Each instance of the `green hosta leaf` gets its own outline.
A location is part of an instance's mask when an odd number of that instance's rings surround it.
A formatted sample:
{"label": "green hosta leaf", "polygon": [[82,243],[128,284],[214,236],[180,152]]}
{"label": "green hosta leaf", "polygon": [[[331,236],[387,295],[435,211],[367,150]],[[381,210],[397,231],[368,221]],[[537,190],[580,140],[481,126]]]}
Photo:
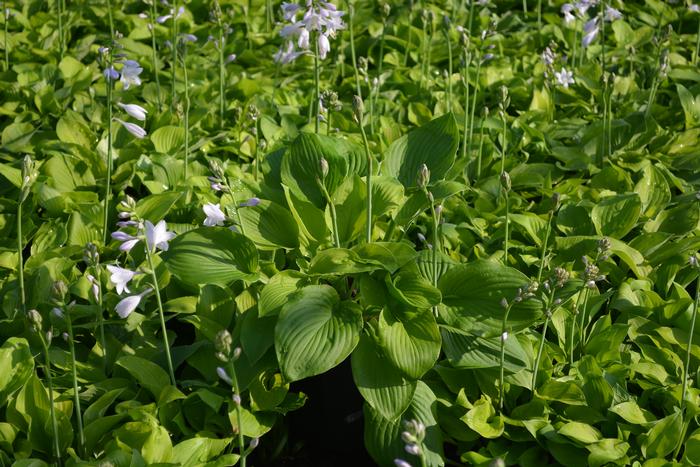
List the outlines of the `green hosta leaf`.
{"label": "green hosta leaf", "polygon": [[635,187],[635,191],[639,194],[642,204],[642,209],[645,216],[649,217],[653,217],[666,207],[671,198],[671,194],[668,182],[663,174],[656,166],[648,165],[642,172],[642,176]]}
{"label": "green hosta leaf", "polygon": [[341,150],[345,148],[344,143],[340,140],[326,136],[308,133],[300,133],[283,156],[281,168],[281,178],[284,185],[288,187],[293,193],[303,201],[310,202],[316,207],[322,209],[327,204],[318,182],[322,177],[320,161],[323,157],[328,164],[329,170],[328,175],[322,180],[330,194],[334,193],[336,189],[343,181],[348,173],[348,163]]}
{"label": "green hosta leaf", "polygon": [[278,322],[275,328],[275,347],[279,364],[285,379],[291,382],[326,372],[340,363],[350,354],[357,344],[362,326],[362,315],[359,306],[350,302],[341,302],[337,293],[332,287],[325,285],[313,285],[304,288],[291,297],[280,313]]}
{"label": "green hosta leaf", "polygon": [[271,201],[261,200],[259,205],[239,208],[241,218],[245,234],[249,238],[261,248],[272,249],[280,247],[288,249],[293,249],[299,246],[299,229],[295,220],[291,213],[278,204]]}
{"label": "green hosta leaf", "polygon": [[3,129],[0,141],[2,147],[11,152],[28,152],[33,153],[33,149],[30,143],[32,138],[36,131],[30,123],[13,123],[8,125]]}
{"label": "green hosta leaf", "polygon": [[114,431],[113,436],[120,442],[131,448],[136,450],[140,453],[147,465],[155,463],[170,461],[172,453],[172,444],[167,430],[158,424],[150,415],[146,421],[135,421],[126,423]]}
{"label": "green hosta leaf", "polygon": [[[241,407],[241,431],[245,437],[259,438],[270,430],[274,424],[276,417],[276,413],[266,412],[252,412],[245,407]],[[239,428],[237,410],[231,407],[228,414],[230,423],[235,433]]]}
{"label": "green hosta leaf", "polygon": [[127,388],[121,387],[123,388],[114,389],[103,394],[85,410],[83,418],[84,423],[86,426],[99,419],[102,418],[108,409],[124,391]]}
{"label": "green hosta leaf", "polygon": [[431,310],[426,309],[415,312],[394,312],[386,309],[381,312],[379,319],[378,332],[379,342],[389,360],[404,374],[410,378],[417,379],[433,367],[439,355],[441,346],[441,338],[437,324]]}
{"label": "green hosta leaf", "polygon": [[155,130],[150,136],[151,141],[155,148],[156,152],[167,154],[173,154],[184,144],[185,136],[185,131],[183,127],[169,126],[164,126]]}
{"label": "green hosta leaf", "polygon": [[136,212],[141,219],[146,219],[155,224],[164,218],[172,208],[178,200],[182,197],[182,193],[178,192],[167,192],[159,194],[153,194],[139,200],[136,205]]}
{"label": "green hosta leaf", "polygon": [[418,254],[410,244],[395,242],[374,242],[372,243],[363,243],[352,248],[352,249],[360,258],[362,262],[366,263],[377,264],[391,273],[393,273],[397,270],[415,259]]}
{"label": "green hosta leaf", "polygon": [[698,428],[689,436],[685,443],[684,455],[684,459],[687,464],[692,465],[700,465],[700,428]]}
{"label": "green hosta leaf", "polygon": [[386,282],[391,295],[403,303],[412,307],[419,308],[427,308],[439,304],[441,300],[441,295],[440,290],[435,287],[422,276],[417,273],[409,271],[401,271],[392,278],[387,275]]}
{"label": "green hosta leaf", "polygon": [[600,202],[593,207],[591,217],[599,235],[608,236],[619,239],[623,238],[635,225],[640,215],[642,206],[639,195],[634,193],[604,197]]}
{"label": "green hosta leaf", "polygon": [[388,420],[368,404],[365,404],[364,411],[365,416],[364,433],[365,445],[372,458],[381,466],[389,466],[394,465],[394,459],[399,458],[404,459],[413,465],[420,465],[420,460],[416,457],[407,454],[404,448],[405,444],[401,439],[401,434],[404,430],[403,421],[416,420],[424,424],[426,428],[426,435],[424,442],[426,467],[439,467],[444,466],[442,451],[443,439],[435,417],[436,396],[423,381],[418,381],[417,386],[410,405],[399,419],[394,421]]}
{"label": "green hosta leaf", "polygon": [[684,111],[686,130],[700,125],[700,96],[695,96],[686,88],[677,82],[676,86],[680,101]]}
{"label": "green hosta leaf", "polygon": [[549,380],[537,389],[536,394],[541,398],[545,400],[559,402],[570,405],[586,405],[586,398],[581,388],[576,383],[569,381],[565,381]]}
{"label": "green hosta leaf", "polygon": [[169,270],[184,282],[191,285],[208,284],[218,284],[224,286],[231,282],[241,279],[248,280],[254,280],[258,266],[258,255],[254,243],[242,235],[225,228],[210,227],[196,229],[177,236],[170,244],[170,248],[162,255]]}
{"label": "green hosta leaf", "polygon": [[616,439],[606,438],[596,443],[586,446],[590,453],[588,457],[588,465],[592,467],[600,467],[614,463],[618,465],[625,465],[629,464],[626,454],[630,447],[629,443]]}
{"label": "green hosta leaf", "polygon": [[283,402],[289,391],[289,384],[284,382],[280,373],[272,373],[263,371],[253,379],[249,387],[252,405],[255,410],[273,410]]}
{"label": "green hosta leaf", "polygon": [[359,391],[367,402],[387,420],[394,421],[403,413],[410,403],[416,388],[416,382],[406,379],[396,368],[386,356],[381,346],[377,344],[375,337],[364,334],[360,338],[359,344],[353,353],[351,361],[354,381]]}
{"label": "green hosta leaf", "polygon": [[287,270],[277,273],[272,277],[261,291],[258,303],[259,316],[262,317],[278,314],[282,307],[287,301],[288,296],[300,289],[304,285],[308,285],[308,279],[303,273],[293,270]]}
{"label": "green hosta leaf", "polygon": [[333,202],[336,209],[338,232],[340,243],[342,245],[348,244],[366,232],[366,217],[367,187],[358,174],[345,179],[335,191],[332,196]]}
{"label": "green hosta leaf", "polygon": [[232,440],[232,438],[224,438],[220,439],[212,438],[196,437],[182,441],[172,448],[172,456],[168,461],[172,463],[178,463],[184,466],[192,466],[207,462],[220,455]]}
{"label": "green hosta leaf", "polygon": [[76,144],[87,149],[92,148],[96,142],[96,138],[84,120],[81,115],[71,110],[67,110],[65,114],[59,119],[56,125],[56,133],[59,139],[64,142]]}
{"label": "green hosta leaf", "polygon": [[165,387],[169,385],[170,381],[169,377],[165,370],[151,361],[137,356],[128,355],[122,357],[117,360],[116,364],[124,368],[130,373],[132,377],[136,379],[140,385],[149,391],[154,397],[157,400]]}
{"label": "green hosta leaf", "polygon": [[394,178],[385,176],[372,177],[372,210],[373,216],[392,215],[395,210],[400,206],[404,198],[404,188],[399,181]]}
{"label": "green hosta leaf", "polygon": [[459,142],[459,131],[454,116],[450,113],[438,118],[403,136],[392,143],[385,154],[384,161],[386,174],[396,178],[407,188],[413,188],[417,186],[417,176],[420,168],[424,163],[430,171],[430,184],[442,180],[455,161],[455,157]]}
{"label": "green hosta leaf", "polygon": [[642,454],[648,458],[655,458],[653,457],[663,458],[673,451],[677,444],[682,432],[683,418],[681,412],[676,412],[658,421],[649,431],[644,439],[641,443]]}
{"label": "green hosta leaf", "polygon": [[[466,368],[471,369],[500,367],[500,336],[489,338],[482,338],[448,326],[441,326],[441,332],[443,339],[443,348],[446,355],[452,365],[457,368]],[[517,338],[508,338],[506,342],[505,349],[504,370],[509,373],[515,373],[528,367],[528,357]]]}
{"label": "green hosta leaf", "polygon": [[579,422],[570,422],[563,425],[558,432],[559,434],[583,444],[591,444],[601,440],[602,438],[600,431],[590,425]]}
{"label": "green hosta leaf", "polygon": [[616,414],[629,423],[640,425],[647,425],[656,421],[655,417],[652,413],[645,409],[640,407],[635,401],[631,400],[617,404],[609,409],[612,412]]}
{"label": "green hosta leaf", "polygon": [[295,220],[302,235],[303,244],[307,245],[314,242],[323,243],[330,238],[330,233],[326,221],[324,212],[309,202],[296,197],[288,187],[283,185],[283,188],[290,211]]}
{"label": "green hosta leaf", "polygon": [[372,271],[380,269],[380,265],[364,263],[356,252],[352,250],[341,248],[330,248],[317,253],[311,262],[308,271],[309,275],[340,275],[353,274]]}
{"label": "green hosta leaf", "polygon": [[474,402],[473,406],[463,418],[465,422],[470,428],[478,433],[483,437],[489,439],[499,438],[504,430],[504,422],[501,416],[495,416],[495,410],[488,396],[482,395],[480,399]]}
{"label": "green hosta leaf", "polygon": [[4,406],[10,396],[24,385],[28,378],[32,375],[34,367],[34,360],[27,341],[23,338],[11,337],[5,341],[0,349],[0,407]]}
{"label": "green hosta leaf", "polygon": [[[479,260],[474,262],[455,266],[447,271],[439,280],[438,285],[443,297],[442,301],[445,306],[447,323],[454,327],[474,333],[482,333],[486,336],[500,335],[505,310],[500,304],[503,297],[511,301],[516,295],[518,290],[529,282],[529,278],[517,270],[492,261]],[[538,300],[529,299],[512,307],[507,324],[508,328],[514,331],[522,330],[541,317],[542,305]]]}

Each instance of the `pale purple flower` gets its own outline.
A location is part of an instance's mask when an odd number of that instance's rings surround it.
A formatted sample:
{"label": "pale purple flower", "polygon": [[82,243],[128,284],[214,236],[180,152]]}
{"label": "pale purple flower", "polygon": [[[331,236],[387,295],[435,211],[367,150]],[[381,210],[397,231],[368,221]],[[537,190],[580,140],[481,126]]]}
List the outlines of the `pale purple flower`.
{"label": "pale purple flower", "polygon": [[622,13],[618,10],[615,8],[608,5],[605,10],[604,19],[607,21],[612,22],[618,20],[622,18]]}
{"label": "pale purple flower", "polygon": [[584,35],[582,39],[582,45],[584,48],[589,46],[596,37],[599,31],[598,19],[597,17],[592,19],[585,23],[583,31]]}
{"label": "pale purple flower", "polygon": [[226,57],[225,63],[228,64],[236,60],[237,56],[234,52]]}
{"label": "pale purple flower", "polygon": [[281,8],[283,13],[283,17],[285,21],[294,21],[297,13],[301,8],[297,3],[282,2]]}
{"label": "pale purple flower", "polygon": [[560,72],[554,72],[555,77],[557,81],[557,83],[565,88],[568,88],[570,84],[574,84],[573,73],[569,71],[564,68],[562,68]]}
{"label": "pale purple flower", "polygon": [[700,13],[700,5],[696,4],[693,4],[689,6],[688,9],[690,12]]}
{"label": "pale purple flower", "polygon": [[326,58],[327,54],[330,50],[330,43],[327,36],[324,34],[319,34],[318,39],[318,44],[319,58],[323,60]]}
{"label": "pale purple flower", "polygon": [[91,284],[91,290],[93,294],[93,296],[96,302],[100,301],[99,300],[100,291],[99,284],[95,277],[90,274],[87,274],[87,278]]}
{"label": "pale purple flower", "polygon": [[53,309],[52,307],[51,313],[53,316],[60,320],[63,320],[65,316],[63,312],[60,308],[56,307],[54,307]]}
{"label": "pale purple flower", "polygon": [[253,197],[244,202],[239,205],[241,207],[253,207],[259,205],[260,201],[260,199],[256,197]]}
{"label": "pale purple flower", "polygon": [[139,238],[125,233],[120,231],[116,231],[111,234],[112,238],[118,241],[123,242],[119,249],[122,251],[129,252],[133,247],[140,240]]}
{"label": "pale purple flower", "polygon": [[111,274],[110,280],[115,286],[117,294],[121,295],[125,291],[129,294],[128,284],[133,278],[137,273],[128,269],[123,268],[116,266],[110,265],[106,265],[107,268]]}
{"label": "pale purple flower", "polygon": [[302,28],[299,34],[298,43],[298,47],[305,50],[309,49],[310,45],[309,43],[310,41],[310,34],[308,29]]}
{"label": "pale purple flower", "polygon": [[226,218],[218,203],[216,204],[208,203],[203,206],[203,210],[206,216],[206,218],[203,223],[206,226],[217,226],[224,225]]}
{"label": "pale purple flower", "polygon": [[135,124],[130,122],[126,122],[120,119],[115,118],[115,120],[121,124],[127,131],[137,138],[142,139],[147,135],[147,132],[141,127]]}
{"label": "pale purple flower", "polygon": [[187,42],[197,42],[198,39],[197,38],[194,34],[182,34],[181,36],[181,40],[186,43]]}
{"label": "pale purple flower", "polygon": [[402,459],[397,458],[393,461],[396,467],[412,467],[411,464]]}
{"label": "pale purple flower", "polygon": [[103,74],[107,80],[112,81],[119,79],[120,75],[114,68],[112,65],[104,70]]}
{"label": "pale purple flower", "polygon": [[140,294],[128,296],[123,299],[116,305],[115,310],[119,317],[123,319],[127,318],[133,311],[137,308],[144,296],[153,290],[149,288]]}
{"label": "pale purple flower", "polygon": [[[170,13],[162,16],[159,16],[156,20],[159,24],[163,24],[169,19],[173,18],[174,11],[171,7]],[[176,15],[175,14],[175,19],[179,18],[184,12],[185,11],[184,7],[180,6]]]}
{"label": "pale purple flower", "polygon": [[141,121],[145,121],[147,112],[144,108],[136,104],[128,104],[118,103],[118,106],[122,108],[128,115],[136,119]]}
{"label": "pale purple flower", "polygon": [[543,61],[545,65],[549,66],[553,65],[555,59],[555,55],[549,47],[546,47],[544,51],[541,56]]}
{"label": "pale purple flower", "polygon": [[283,65],[290,63],[303,54],[303,51],[295,51],[293,42],[289,41],[286,44],[286,49],[285,51],[284,46],[280,47],[279,51],[272,56],[275,62]]}
{"label": "pale purple flower", "polygon": [[142,83],[138,75],[144,70],[136,61],[132,60],[125,60],[123,63],[123,67],[121,71],[121,78],[120,78],[126,91],[131,85],[138,86]]}
{"label": "pale purple flower", "polygon": [[217,367],[216,371],[219,378],[223,380],[225,382],[230,385],[233,385],[233,382],[231,378],[223,367]]}
{"label": "pale purple flower", "polygon": [[160,249],[164,251],[167,251],[169,247],[168,242],[176,236],[174,232],[167,231],[167,223],[163,220],[159,221],[155,226],[149,221],[145,220],[145,229],[146,241],[149,251],[155,251],[155,249]]}

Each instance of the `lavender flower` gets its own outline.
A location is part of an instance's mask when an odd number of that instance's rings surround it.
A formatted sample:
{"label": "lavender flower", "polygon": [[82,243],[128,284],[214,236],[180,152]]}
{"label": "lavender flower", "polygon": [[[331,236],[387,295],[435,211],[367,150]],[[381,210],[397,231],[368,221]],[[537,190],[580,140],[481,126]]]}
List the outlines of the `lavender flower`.
{"label": "lavender flower", "polygon": [[145,137],[147,133],[143,128],[133,123],[123,121],[123,120],[115,118],[115,120],[121,124],[127,131],[137,138],[141,139]]}
{"label": "lavender flower", "polygon": [[564,88],[568,88],[570,84],[574,84],[573,73],[569,71],[564,68],[562,68],[560,72],[554,72],[555,77],[559,85],[563,86]]}
{"label": "lavender flower", "polygon": [[330,50],[330,38],[334,38],[337,31],[345,28],[342,18],[344,12],[337,9],[335,5],[329,2],[309,0],[307,4],[307,9],[300,21],[296,21],[296,16],[301,8],[298,4],[284,3],[282,7],[284,19],[291,22],[285,25],[280,32],[280,36],[288,40],[286,55],[281,49],[275,56],[275,61],[282,64],[284,59],[288,59],[287,63],[297,57],[292,55],[293,47],[288,46],[295,40],[299,49],[306,50],[310,49],[311,33],[317,33],[319,57],[324,60]]}
{"label": "lavender flower", "polygon": [[587,48],[596,37],[599,31],[598,17],[596,17],[586,22],[583,29],[584,35],[582,39],[582,47]]}
{"label": "lavender flower", "polygon": [[119,106],[130,116],[136,119],[141,121],[145,121],[147,112],[144,108],[138,105],[134,104],[128,104],[118,103],[118,107]]}
{"label": "lavender flower", "polygon": [[206,216],[207,216],[203,223],[206,226],[218,226],[223,225],[226,219],[225,215],[221,209],[219,204],[208,203],[203,206],[203,210]]}
{"label": "lavender flower", "polygon": [[120,79],[122,82],[125,90],[129,88],[131,85],[138,86],[141,84],[141,79],[140,81],[139,74],[144,70],[136,61],[132,60],[123,60],[123,67],[121,71],[121,77]]}

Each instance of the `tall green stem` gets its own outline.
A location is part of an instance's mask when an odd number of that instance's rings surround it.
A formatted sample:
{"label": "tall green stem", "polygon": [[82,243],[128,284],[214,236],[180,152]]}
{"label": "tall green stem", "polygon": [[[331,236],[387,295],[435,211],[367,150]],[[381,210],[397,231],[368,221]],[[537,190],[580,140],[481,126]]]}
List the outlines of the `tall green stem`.
{"label": "tall green stem", "polygon": [[63,60],[64,54],[65,45],[64,40],[65,42],[63,27],[63,13],[61,0],[56,0],[57,14],[58,27],[59,41],[59,58],[60,58],[59,62]]}
{"label": "tall green stem", "polygon": [[7,5],[7,1],[4,1],[3,4],[4,28],[4,47],[5,67],[5,71],[9,71],[10,69],[9,53],[8,42],[8,34],[9,19],[10,17],[9,12],[9,8]]}
{"label": "tall green stem", "polygon": [[474,120],[476,104],[479,90],[479,84],[481,64],[481,53],[479,53],[476,58],[477,58],[477,66],[475,74],[475,78],[474,93],[472,98],[472,102],[470,114],[470,124],[468,140],[467,146],[467,154],[471,154],[473,135]]}
{"label": "tall green stem", "polygon": [[698,62],[698,58],[700,54],[700,18],[698,21],[698,29],[696,41],[695,52],[692,59],[692,64],[695,66]]}
{"label": "tall green stem", "polygon": [[542,333],[534,366],[533,370],[532,383],[531,382],[533,397],[534,397],[536,386],[537,376],[542,355],[546,338],[546,334],[548,327],[550,319],[550,314],[547,314],[543,328]]}
{"label": "tall green stem", "polygon": [[548,242],[551,231],[552,222],[554,213],[554,210],[550,211],[548,220],[542,245],[542,250],[540,258],[540,265],[538,271],[537,279],[538,283],[542,281],[541,280],[544,268]]}
{"label": "tall green stem", "polygon": [[349,20],[348,27],[350,34],[350,39],[351,55],[355,79],[356,90],[356,94],[362,98],[360,78],[357,64],[354,35],[353,21],[354,17],[354,7],[348,3],[349,15]]}
{"label": "tall green stem", "polygon": [[176,386],[176,382],[169,342],[165,320],[163,307],[161,299],[157,276],[153,263],[152,257],[153,253],[147,245],[146,249],[146,253],[157,302],[163,338],[164,348],[166,355],[170,379],[173,386]]}
{"label": "tall green stem", "polygon": [[[477,181],[480,179],[482,163],[482,159],[484,138],[484,128],[486,119],[489,113],[488,107],[484,107],[484,115],[481,122],[480,127],[480,138],[478,151],[477,158],[477,171],[475,181]],[[470,140],[471,142],[471,135]]]}
{"label": "tall green stem", "polygon": [[151,36],[152,54],[153,70],[156,86],[158,111],[162,111],[161,92],[158,62],[156,36],[156,19],[157,15],[156,12],[155,1],[150,1],[150,22]]}
{"label": "tall green stem", "polygon": [[449,30],[445,29],[445,35],[448,47],[448,73],[447,84],[448,98],[447,107],[448,113],[452,111],[452,84],[453,64],[452,49],[451,42],[449,34]]}
{"label": "tall green stem", "polygon": [[[696,283],[696,291],[688,340],[683,376],[681,399],[681,413],[684,414],[687,406],[686,397],[688,385],[688,381],[691,355],[691,351],[697,314],[700,301],[700,275],[697,276]],[[680,438],[673,458],[677,457],[684,440],[687,427],[684,423],[683,435]]]}
{"label": "tall green stem", "polygon": [[189,182],[188,181],[189,155],[190,126],[189,128],[189,112],[190,108],[189,89],[188,74],[186,61],[187,43],[183,43],[182,64],[183,68],[184,90],[184,98],[185,102],[184,115],[185,142],[184,151],[184,175],[185,183]]}
{"label": "tall green stem", "polygon": [[54,454],[58,465],[62,465],[58,434],[58,425],[54,406],[53,383],[51,372],[51,362],[48,344],[42,330],[39,330],[40,338],[44,352],[45,362],[44,366],[48,383],[50,406],[49,405],[52,428],[52,433]]}
{"label": "tall green stem", "polygon": [[499,409],[502,414],[504,406],[504,372],[505,350],[505,344],[507,337],[507,322],[509,314],[512,308],[514,302],[512,302],[507,305],[502,323],[502,332],[500,338],[500,360],[499,365],[500,369],[499,384]]}
{"label": "tall green stem", "polygon": [[65,315],[69,339],[68,343],[71,356],[72,370],[72,380],[74,396],[74,401],[77,421],[78,433],[79,452],[84,455],[85,443],[85,438],[83,428],[83,423],[81,405],[78,390],[76,359],[74,340],[74,335],[70,310],[66,310]]}
{"label": "tall green stem", "polygon": [[574,362],[574,349],[575,333],[577,317],[579,312],[579,307],[582,297],[588,293],[588,289],[584,286],[579,292],[574,308],[572,318],[571,316],[570,334],[569,349],[570,365],[573,366]]}
{"label": "tall green stem", "polygon": [[333,234],[334,244],[336,248],[340,248],[340,243],[338,230],[337,223],[337,215],[336,211],[335,206],[330,195],[325,186],[325,182],[320,179],[316,179],[321,189],[328,204],[331,216],[333,227]]}
{"label": "tall green stem", "polygon": [[[103,233],[102,244],[106,247],[109,227],[109,203],[111,195],[111,180],[113,169],[112,144],[112,98],[113,86],[112,77],[106,78],[107,94],[107,165],[107,172],[105,188],[105,195],[103,203]],[[108,68],[112,69],[113,46],[109,47],[109,59]]]}
{"label": "tall green stem", "polygon": [[22,192],[18,203],[17,216],[17,242],[18,264],[19,295],[20,305],[20,309],[23,313],[26,312],[26,297],[24,277],[23,242],[22,224],[23,216],[22,210],[23,208],[24,196]]}
{"label": "tall green stem", "polygon": [[467,146],[469,118],[469,112],[470,86],[469,82],[470,74],[469,76],[470,56],[466,44],[464,47],[464,67],[463,71],[464,97],[464,110],[463,131],[462,154],[462,158],[466,159],[468,155],[467,150]]}
{"label": "tall green stem", "polygon": [[373,163],[368,141],[362,120],[361,118],[358,124],[362,135],[367,163],[367,210],[366,233],[366,242],[371,244],[372,238],[372,194],[372,179]]}
{"label": "tall green stem", "polygon": [[229,369],[231,377],[234,396],[237,396],[239,400],[234,400],[234,404],[236,409],[237,423],[237,438],[239,447],[240,463],[241,467],[246,467],[247,459],[247,453],[245,447],[244,436],[242,432],[242,414],[240,397],[240,391],[237,376],[233,362],[229,362]]}
{"label": "tall green stem", "polygon": [[171,30],[171,46],[172,50],[171,69],[171,109],[175,109],[176,93],[176,80],[177,58],[177,37],[178,31],[177,24],[179,4],[179,0],[175,0],[173,6],[173,12]]}
{"label": "tall green stem", "polygon": [[317,36],[314,39],[314,81],[315,87],[314,100],[315,116],[314,123],[315,133],[319,134],[319,129],[320,123],[319,119],[320,113],[320,107],[319,103],[320,95],[319,64],[319,50]]}
{"label": "tall green stem", "polygon": [[505,265],[507,266],[508,262],[509,238],[509,204],[510,206],[509,199],[510,199],[509,192],[511,190],[505,190],[505,202],[506,206],[505,217],[505,226],[504,249],[504,258],[503,260]]}
{"label": "tall green stem", "polygon": [[225,82],[226,78],[225,73],[225,61],[224,56],[225,52],[224,48],[225,42],[224,32],[220,14],[218,14],[217,18],[219,30],[219,83],[219,116],[220,130],[224,128],[225,98]]}

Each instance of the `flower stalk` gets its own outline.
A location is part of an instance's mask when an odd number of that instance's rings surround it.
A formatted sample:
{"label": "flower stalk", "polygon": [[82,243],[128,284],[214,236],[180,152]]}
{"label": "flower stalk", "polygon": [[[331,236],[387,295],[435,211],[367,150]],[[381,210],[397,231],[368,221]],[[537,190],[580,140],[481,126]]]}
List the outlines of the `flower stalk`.
{"label": "flower stalk", "polygon": [[361,132],[363,140],[363,145],[365,152],[367,163],[367,209],[366,232],[366,242],[371,244],[372,238],[372,185],[372,181],[373,163],[368,141],[364,127],[363,116],[364,105],[360,96],[356,95],[353,99],[353,117]]}
{"label": "flower stalk", "polygon": [[[109,75],[106,79],[106,89],[107,127],[107,171],[105,187],[105,195],[103,203],[103,245],[107,245],[109,216],[109,205],[111,193],[111,181],[113,169],[112,144],[113,137],[112,132],[112,120],[113,110],[112,106],[113,80]],[[108,69],[112,69],[113,57],[113,41],[108,52]],[[111,22],[111,13],[110,15],[110,24]]]}
{"label": "flower stalk", "polygon": [[155,1],[150,1],[150,19],[149,28],[151,32],[152,59],[153,65],[153,70],[156,86],[158,111],[162,111],[161,92],[157,52],[156,31],[156,20],[157,16],[156,11]]}
{"label": "flower stalk", "polygon": [[163,336],[164,350],[165,350],[171,384],[176,387],[176,380],[173,365],[166,325],[158,280],[154,266],[152,257],[154,252],[149,245],[146,245],[146,254],[156,298],[158,307],[161,329]]}
{"label": "flower stalk", "polygon": [[85,439],[82,415],[77,376],[77,372],[75,346],[74,332],[70,310],[66,310],[64,314],[66,320],[68,336],[68,342],[71,358],[72,380],[74,396],[74,402],[75,406],[78,431],[78,443],[79,452],[85,455]]}

